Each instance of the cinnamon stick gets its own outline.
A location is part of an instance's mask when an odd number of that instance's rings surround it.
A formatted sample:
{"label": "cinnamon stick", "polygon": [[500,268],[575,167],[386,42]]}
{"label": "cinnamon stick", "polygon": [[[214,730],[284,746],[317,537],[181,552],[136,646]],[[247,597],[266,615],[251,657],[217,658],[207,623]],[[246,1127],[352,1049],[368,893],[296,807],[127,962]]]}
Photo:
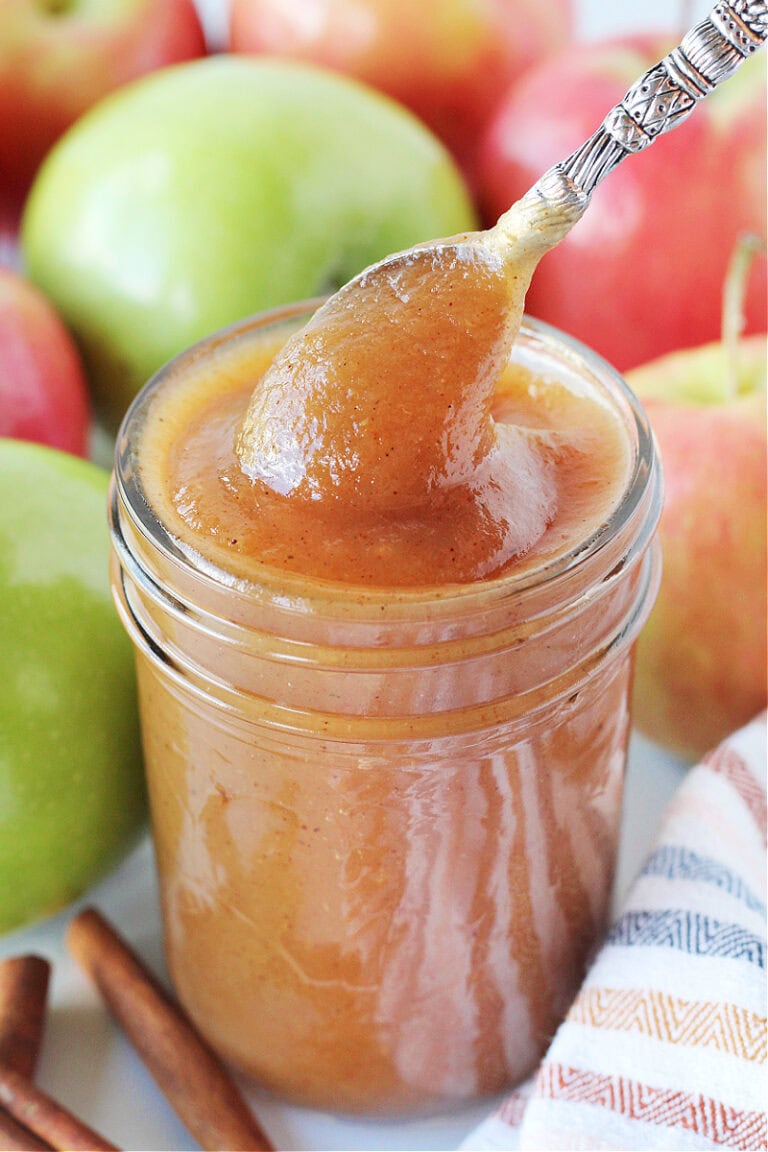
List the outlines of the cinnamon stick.
{"label": "cinnamon stick", "polygon": [[3,959],[0,963],[0,1063],[31,1079],[35,1071],[43,1034],[50,969],[50,963],[41,956],[26,954]]}
{"label": "cinnamon stick", "polygon": [[[0,1063],[12,1068],[21,1075],[31,1078],[35,1071],[43,1034],[50,969],[50,962],[39,956],[27,954],[0,960]],[[52,1145],[38,1138],[27,1128],[18,1123],[4,1108],[0,1106],[0,1152],[50,1152]]]}
{"label": "cinnamon stick", "polygon": [[28,1128],[18,1124],[4,1108],[0,1108],[0,1152],[51,1152],[52,1145],[36,1137]]}
{"label": "cinnamon stick", "polygon": [[88,908],[71,920],[67,936],[68,950],[97,986],[108,1006],[181,1120],[206,1152],[271,1152],[273,1146],[260,1127],[224,1066],[179,1007],[169,996],[129,946],[95,909]]}
{"label": "cinnamon stick", "polygon": [[0,1105],[19,1123],[46,1142],[54,1149],[70,1152],[117,1152],[115,1145],[111,1144],[14,1069],[0,1064]]}

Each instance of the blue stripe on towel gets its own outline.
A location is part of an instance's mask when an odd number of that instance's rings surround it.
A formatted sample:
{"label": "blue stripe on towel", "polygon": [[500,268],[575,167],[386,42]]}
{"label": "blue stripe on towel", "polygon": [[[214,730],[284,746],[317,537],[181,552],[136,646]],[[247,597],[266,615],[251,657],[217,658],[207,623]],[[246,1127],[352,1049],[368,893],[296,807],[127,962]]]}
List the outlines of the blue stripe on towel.
{"label": "blue stripe on towel", "polygon": [[684,879],[712,884],[743,902],[751,910],[759,913],[764,916],[766,912],[765,903],[756,897],[742,879],[717,860],[701,856],[685,847],[674,845],[665,845],[654,851],[647,861],[642,871],[642,875],[656,875],[671,879]]}
{"label": "blue stripe on towel", "polygon": [[666,909],[659,911],[630,911],[623,914],[609,933],[608,942],[621,945],[647,945],[673,948],[691,954],[744,960],[765,968],[765,943],[754,934],[736,925],[720,923],[708,917],[681,910]]}

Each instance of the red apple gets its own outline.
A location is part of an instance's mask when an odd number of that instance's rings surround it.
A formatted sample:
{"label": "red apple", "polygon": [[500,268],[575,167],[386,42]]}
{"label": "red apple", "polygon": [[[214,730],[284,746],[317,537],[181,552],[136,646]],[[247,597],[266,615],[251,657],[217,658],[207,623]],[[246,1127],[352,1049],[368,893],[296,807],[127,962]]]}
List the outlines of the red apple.
{"label": "red apple", "polygon": [[507,85],[541,56],[560,47],[569,40],[572,24],[572,0],[385,0],[304,0],[300,3],[288,3],[284,0],[231,0],[230,43],[235,52],[274,53],[315,62],[352,75],[389,94],[419,115],[452,150],[466,170],[470,168],[477,137]]}
{"label": "red apple", "polygon": [[61,0],[1,0],[0,11],[0,184],[21,195],[28,187],[43,156],[59,136],[80,114],[111,90],[133,78],[168,64],[200,56],[206,51],[202,28],[193,0]]}
{"label": "red apple", "polygon": [[754,336],[742,342],[734,362],[735,382],[728,384],[728,351],[722,343],[674,353],[627,374],[627,380],[646,408],[659,445],[665,476],[665,504],[659,528],[664,569],[659,596],[637,646],[634,722],[646,735],[692,761],[766,707],[766,336]]}
{"label": "red apple", "polygon": [[[628,157],[595,193],[585,216],[537,268],[527,299],[527,310],[581,339],[623,370],[679,348],[696,346],[718,339],[722,284],[736,235],[746,230],[765,234],[766,181],[765,57],[761,53],[699,106],[687,120],[640,155]],[[630,85],[669,49],[670,43],[643,37],[573,46],[530,70],[502,101],[480,145],[478,176],[483,213],[490,223],[552,164],[565,158],[594,132],[610,108],[622,98]],[[751,331],[764,327],[766,308],[765,262],[753,269],[748,316]]]}
{"label": "red apple", "polygon": [[0,436],[39,442],[79,455],[86,455],[90,419],[84,370],[73,340],[53,307],[38,289],[15,273],[0,269]]}

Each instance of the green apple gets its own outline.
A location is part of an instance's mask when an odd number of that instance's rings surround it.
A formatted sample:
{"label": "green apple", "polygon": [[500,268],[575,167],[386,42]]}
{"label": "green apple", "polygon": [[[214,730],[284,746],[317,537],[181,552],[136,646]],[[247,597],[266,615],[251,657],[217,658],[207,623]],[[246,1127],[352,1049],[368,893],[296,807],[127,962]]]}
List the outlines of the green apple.
{"label": "green apple", "polygon": [[74,899],[119,860],[135,839],[145,819],[145,798],[132,652],[112,602],[108,576],[109,540],[105,514],[108,474],[90,463],[56,449],[0,438],[0,739],[0,932],[4,932],[52,912]]}
{"label": "green apple", "polygon": [[475,219],[467,189],[452,159],[432,134],[404,108],[361,84],[307,64],[221,55],[162,70],[105,99],[75,124],[49,155],[34,185],[22,225],[22,249],[28,272],[53,301],[80,343],[100,414],[114,427],[136,391],[165,361],[202,336],[248,314],[334,289],[375,259],[416,242],[474,227]]}
{"label": "green apple", "polygon": [[692,761],[766,707],[766,336],[743,339],[735,351],[724,342],[670,354],[627,374],[627,381],[643,401],[657,440],[665,473],[665,504],[659,528],[664,572],[658,598],[637,646],[634,704],[634,722],[646,735]]}

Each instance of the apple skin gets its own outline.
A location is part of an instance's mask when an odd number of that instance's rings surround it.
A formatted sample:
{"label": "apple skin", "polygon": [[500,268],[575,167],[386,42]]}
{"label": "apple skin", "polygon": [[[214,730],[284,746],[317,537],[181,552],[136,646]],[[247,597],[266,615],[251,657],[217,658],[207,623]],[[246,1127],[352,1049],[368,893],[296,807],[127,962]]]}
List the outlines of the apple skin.
{"label": "apple skin", "polygon": [[132,649],[112,603],[108,577],[109,540],[105,514],[108,473],[87,461],[51,448],[0,438],[0,662],[4,671],[0,684],[0,932],[5,932],[62,908],[113,867],[134,842],[144,824],[146,808]]}
{"label": "apple skin", "polygon": [[12,272],[0,268],[0,437],[10,437],[35,441],[83,456],[87,454],[90,412],[85,373],[75,344],[52,306],[34,285]]}
{"label": "apple skin", "polygon": [[[585,342],[623,371],[680,348],[699,346],[719,338],[722,288],[736,236],[745,231],[766,235],[766,157],[765,54],[758,53],[685,121],[638,156],[629,156],[595,192],[587,212],[566,238],[539,263],[528,294],[527,310]],[[672,46],[666,39],[629,37],[567,49],[531,69],[501,102],[480,146],[480,200],[487,223],[492,221],[531,186],[543,172],[585,142],[634,81]],[[748,331],[764,329],[766,309],[765,259],[755,262],[748,294]]]}
{"label": "apple skin", "polygon": [[659,595],[637,645],[633,721],[643,733],[688,760],[694,761],[766,707],[766,515],[766,336],[755,336],[742,342],[739,357],[739,391],[733,399],[725,396],[725,353],[720,343],[674,353],[627,374],[627,381],[643,402],[659,446],[665,478],[665,502],[659,529],[664,570]]}
{"label": "apple skin", "polygon": [[230,15],[230,47],[234,52],[271,53],[315,62],[353,76],[392,96],[415,112],[446,143],[470,177],[477,138],[506,87],[537,60],[568,42],[573,26],[573,0],[418,0],[309,0],[294,5],[281,0],[232,0]]}
{"label": "apple skin", "polygon": [[455,163],[434,136],[404,108],[356,82],[309,65],[233,56],[221,56],[168,69],[121,89],[83,117],[51,152],[33,186],[22,223],[22,250],[30,276],[53,301],[78,341],[100,415],[114,428],[135,393],[164,362],[200,338],[248,314],[316,295],[341,284],[368,264],[390,252],[439,235],[463,231],[477,223],[470,197]]}
{"label": "apple skin", "polygon": [[106,93],[134,78],[163,66],[205,54],[203,29],[193,0],[97,0],[58,0],[55,4],[36,0],[4,0],[0,5],[0,171],[3,185],[16,189],[16,198],[25,193],[42,158],[65,129]]}

